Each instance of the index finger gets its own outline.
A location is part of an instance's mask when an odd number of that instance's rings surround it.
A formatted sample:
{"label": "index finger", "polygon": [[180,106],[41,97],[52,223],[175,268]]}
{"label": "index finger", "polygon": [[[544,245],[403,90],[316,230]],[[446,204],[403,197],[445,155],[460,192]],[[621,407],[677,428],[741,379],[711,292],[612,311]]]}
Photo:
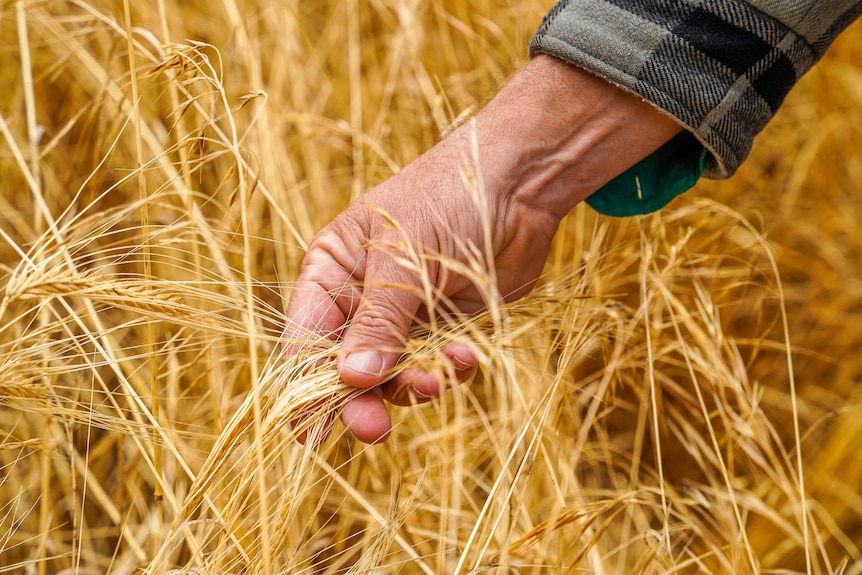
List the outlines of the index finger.
{"label": "index finger", "polygon": [[[287,321],[282,334],[284,344],[283,357],[300,363],[319,348],[314,343],[322,337],[333,341],[338,340],[361,294],[361,289],[353,273],[348,272],[326,249],[313,248],[306,255],[300,275],[290,295],[287,308]],[[298,431],[297,440],[301,443],[308,441],[308,431],[303,429],[302,423],[312,417],[317,410],[313,408],[310,412],[301,415],[291,421],[291,426]],[[331,414],[326,416],[317,440],[322,441],[329,433],[334,418]]]}
{"label": "index finger", "polygon": [[346,270],[326,249],[312,248],[306,255],[300,275],[291,293],[287,308],[287,320],[283,335],[285,342],[285,354],[289,357],[299,352],[303,344],[321,335],[333,340],[338,339],[353,311],[357,307],[361,294],[361,287],[353,270]]}

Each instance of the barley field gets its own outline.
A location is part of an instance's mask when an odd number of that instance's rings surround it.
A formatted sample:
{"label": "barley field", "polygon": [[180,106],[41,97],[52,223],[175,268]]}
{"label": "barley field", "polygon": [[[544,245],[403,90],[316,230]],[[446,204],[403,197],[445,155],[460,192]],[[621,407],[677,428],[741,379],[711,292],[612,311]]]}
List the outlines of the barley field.
{"label": "barley field", "polygon": [[526,59],[526,44],[553,2],[486,0],[182,0],[5,0],[0,3],[0,554],[0,574],[295,574],[862,573],[862,63],[862,21],[851,27],[792,93],[738,174],[726,182],[705,181],[656,215],[614,220],[579,205],[563,223],[541,282],[528,298],[414,331],[402,363],[431,368],[444,341],[469,341],[482,361],[476,379],[427,404],[394,408],[390,441],[373,447],[357,443],[337,423],[328,441],[300,445],[289,423],[310,412],[309,427],[333,416],[351,395],[334,372],[338,342],[309,340],[295,359],[282,357],[284,310],[306,246],[315,233],[356,196],[391,175],[476,111]]}

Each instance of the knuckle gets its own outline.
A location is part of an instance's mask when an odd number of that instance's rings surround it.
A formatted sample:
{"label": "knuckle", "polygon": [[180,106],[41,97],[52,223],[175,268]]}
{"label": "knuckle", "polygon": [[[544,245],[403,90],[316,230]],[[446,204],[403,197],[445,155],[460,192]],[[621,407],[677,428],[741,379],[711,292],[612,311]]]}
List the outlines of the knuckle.
{"label": "knuckle", "polygon": [[366,302],[360,312],[355,315],[351,322],[349,329],[352,334],[361,334],[364,340],[373,343],[389,344],[397,342],[400,346],[405,341],[406,333],[412,321],[412,313],[408,316],[406,312],[398,306],[387,302],[380,302],[370,303]]}

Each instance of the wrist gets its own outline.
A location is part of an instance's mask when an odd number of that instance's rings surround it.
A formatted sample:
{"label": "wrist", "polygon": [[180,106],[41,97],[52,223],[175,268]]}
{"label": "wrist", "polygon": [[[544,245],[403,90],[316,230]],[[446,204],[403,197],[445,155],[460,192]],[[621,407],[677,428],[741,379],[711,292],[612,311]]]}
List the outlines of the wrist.
{"label": "wrist", "polygon": [[520,203],[551,214],[560,220],[571,209],[616,176],[653,152],[680,131],[679,125],[671,118],[637,96],[621,89],[590,73],[553,57],[540,55],[519,71],[476,118],[483,169],[486,175],[502,181],[502,186],[494,186],[509,195],[508,201]]}

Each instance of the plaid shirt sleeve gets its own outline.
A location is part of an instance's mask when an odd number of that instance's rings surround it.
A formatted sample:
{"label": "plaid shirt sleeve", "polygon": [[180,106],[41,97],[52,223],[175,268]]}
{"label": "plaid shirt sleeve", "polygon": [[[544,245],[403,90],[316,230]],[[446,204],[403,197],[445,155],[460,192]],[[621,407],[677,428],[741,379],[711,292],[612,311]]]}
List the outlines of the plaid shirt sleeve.
{"label": "plaid shirt sleeve", "polygon": [[639,95],[677,119],[705,148],[702,170],[708,178],[726,178],[733,174],[749,154],[754,137],[765,127],[797,80],[821,58],[838,34],[862,13],[862,0],[561,0],[548,14],[530,44],[530,55],[545,53],[573,63]]}

